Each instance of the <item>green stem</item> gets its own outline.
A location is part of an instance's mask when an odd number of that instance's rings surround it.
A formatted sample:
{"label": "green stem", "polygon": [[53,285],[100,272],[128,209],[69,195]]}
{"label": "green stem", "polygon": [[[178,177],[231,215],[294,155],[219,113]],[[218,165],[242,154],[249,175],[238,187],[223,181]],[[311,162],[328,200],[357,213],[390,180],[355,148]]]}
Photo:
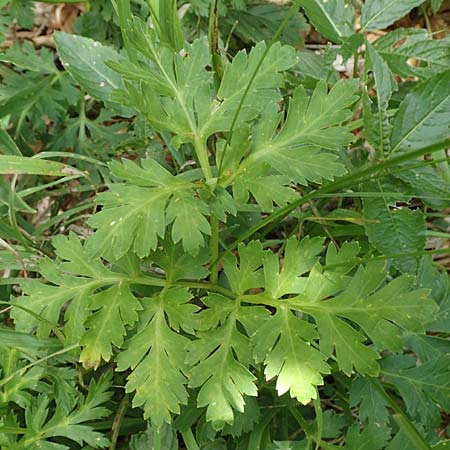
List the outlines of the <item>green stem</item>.
{"label": "green stem", "polygon": [[187,450],[200,450],[192,431],[191,428],[189,428],[181,432],[181,434],[185,445]]}
{"label": "green stem", "polygon": [[214,71],[214,78],[216,89],[217,91],[219,89],[222,78],[223,77],[224,69],[220,52],[219,45],[219,27],[218,0],[213,0],[211,3],[211,8],[210,13],[208,34],[212,59],[212,63]]}
{"label": "green stem", "polygon": [[295,419],[303,430],[308,441],[313,441],[317,443],[318,444],[320,444],[320,440],[316,442],[316,438],[314,434],[314,433],[306,422],[305,420],[298,410],[292,405],[288,405],[288,409],[291,414]]}
{"label": "green stem", "polygon": [[194,141],[194,146],[197,157],[201,168],[206,179],[207,184],[209,184],[213,178],[212,173],[211,167],[209,163],[209,160],[207,146],[203,142],[201,138],[196,134]]}
{"label": "green stem", "polygon": [[157,427],[153,428],[153,446],[152,450],[163,450],[162,447],[162,442],[161,427]]}
{"label": "green stem", "polygon": [[[210,283],[185,281],[187,282],[179,281],[175,281],[170,284],[175,286],[179,286],[186,287],[193,289],[202,289],[211,291],[219,293],[227,297],[233,299],[237,296],[231,291],[221,286]],[[131,284],[137,284],[153,286],[161,287],[165,287],[167,284],[167,280],[163,278],[159,278],[147,276],[141,276],[124,280]]]}
{"label": "green stem", "polygon": [[[442,176],[447,183],[450,183],[450,170],[448,162],[448,158],[447,153],[445,149],[444,149],[439,152],[438,153],[437,155],[441,161],[443,161],[438,164],[438,170],[441,172]],[[439,161],[434,161],[437,162]]]}
{"label": "green stem", "polygon": [[431,448],[406,415],[403,411],[395,402],[385,390],[379,380],[374,378],[366,377],[369,382],[380,394],[388,403],[395,412],[396,413],[393,417],[399,426],[417,450],[431,450]]}
{"label": "green stem", "polygon": [[218,265],[217,263],[219,255],[219,221],[215,214],[211,214],[211,230],[210,245],[211,261],[213,261],[210,268],[211,273],[210,280],[213,285],[217,284],[218,280]]}
{"label": "green stem", "polygon": [[251,237],[257,232],[272,223],[279,222],[300,206],[321,195],[326,194],[350,187],[364,180],[368,179],[373,175],[393,166],[421,156],[430,153],[434,153],[450,146],[450,138],[444,141],[424,148],[409,152],[402,153],[398,156],[389,158],[377,164],[360,169],[331,183],[325,185],[313,191],[285,207],[278,210],[259,222],[248,230],[240,237],[228,246],[224,253],[230,252],[237,247],[238,244]]}

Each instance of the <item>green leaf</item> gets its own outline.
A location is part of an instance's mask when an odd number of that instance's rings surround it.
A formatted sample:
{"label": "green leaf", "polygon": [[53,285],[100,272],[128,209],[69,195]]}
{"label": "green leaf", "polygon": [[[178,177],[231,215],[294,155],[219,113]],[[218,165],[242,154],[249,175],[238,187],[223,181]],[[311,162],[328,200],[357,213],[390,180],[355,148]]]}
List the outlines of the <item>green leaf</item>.
{"label": "green leaf", "polygon": [[450,70],[440,73],[417,85],[404,99],[395,117],[393,125],[393,131],[391,137],[391,144],[393,151],[411,151],[436,143],[443,141],[449,137],[448,118],[450,111],[450,93],[448,89],[450,82]]}
{"label": "green leaf", "polygon": [[387,424],[389,417],[389,412],[387,408],[389,405],[377,389],[375,389],[373,385],[363,378],[357,378],[353,380],[349,393],[349,406],[352,407],[359,406],[359,418],[362,423],[366,422],[370,424]]}
{"label": "green leaf", "polygon": [[[349,320],[357,324],[370,339],[378,350],[389,349],[393,351],[400,351],[402,347],[402,334],[404,329],[423,333],[425,322],[433,317],[437,311],[437,306],[428,296],[428,290],[411,290],[413,280],[408,276],[402,276],[380,288],[386,277],[384,263],[372,262],[364,268],[360,267],[350,281],[336,278],[337,282],[330,281],[331,272],[322,274],[317,270],[312,271],[302,294],[287,301],[290,307],[309,314],[316,320],[320,337],[320,350],[327,355],[331,355],[334,349],[340,369],[349,376],[353,365],[360,373],[374,376],[378,374],[377,354],[374,349],[366,345],[364,336],[346,321]],[[344,292],[328,300],[330,293],[336,293],[344,287]]]}
{"label": "green leaf", "polygon": [[325,362],[326,356],[311,346],[310,342],[319,338],[314,326],[296,317],[286,305],[280,305],[275,314],[260,327],[252,337],[256,362],[264,362],[265,368],[265,374],[267,381],[277,376],[276,388],[280,396],[289,391],[291,396],[301,403],[306,404],[317,397],[317,386],[323,384],[322,374],[330,373],[329,365]]}
{"label": "green leaf", "polygon": [[161,445],[164,450],[178,450],[179,446],[177,436],[175,431],[169,425],[165,424],[159,429],[154,429],[148,422],[147,426],[147,430],[139,433],[132,436],[130,442],[130,450],[147,450],[153,448],[155,439],[154,437],[156,433],[160,433]]}
{"label": "green leaf", "polygon": [[65,164],[57,162],[40,159],[21,156],[0,155],[0,174],[25,174],[36,175],[59,176],[78,175],[83,176],[83,173]]}
{"label": "green leaf", "polygon": [[448,376],[450,368],[450,359],[448,355],[443,355],[417,366],[415,358],[401,355],[388,357],[382,363],[382,373],[386,381],[393,384],[397,388],[405,402],[408,412],[411,416],[430,427],[437,427],[440,422],[440,411],[450,411],[450,380]]}
{"label": "green leaf", "polygon": [[[29,407],[33,397],[32,393],[45,391],[48,387],[43,381],[47,374],[43,367],[35,366],[26,371],[21,370],[26,365],[26,361],[20,359],[20,352],[16,349],[4,349],[0,350],[0,365],[3,379],[10,377],[8,382],[4,383],[0,391],[0,403],[3,407],[7,406],[9,402],[13,402],[17,405],[24,409]],[[26,351],[31,351],[26,346]],[[36,349],[32,352],[36,355]]]}
{"label": "green leaf", "polygon": [[44,47],[37,51],[31,42],[24,41],[22,45],[15,45],[8,48],[5,52],[0,55],[0,61],[13,64],[17,67],[35,72],[41,73],[54,74],[58,72],[58,70],[54,63],[54,57],[52,52],[48,49]]}
{"label": "green leaf", "polygon": [[[245,404],[245,396],[256,396],[257,390],[254,382],[256,378],[248,369],[248,364],[250,359],[249,348],[249,339],[237,329],[237,303],[216,294],[211,294],[201,301],[209,308],[199,314],[199,323],[200,329],[209,331],[201,331],[197,333],[198,339],[190,342],[187,347],[188,351],[187,363],[193,366],[189,382],[189,387],[200,387],[197,399],[198,408],[207,406],[206,419],[212,422],[212,426],[216,429],[222,429],[226,423],[232,424],[234,416],[233,409],[243,413]],[[217,327],[219,321],[221,325]]]}
{"label": "green leaf", "polygon": [[[228,9],[226,14],[222,19],[230,27],[234,27],[234,34],[238,36],[243,42],[250,43],[256,43],[262,41],[268,42],[275,33],[278,27],[288,12],[290,6],[286,6],[275,4],[248,4],[245,9]],[[279,37],[281,43],[295,46],[299,46],[304,42],[300,34],[308,29],[304,16],[299,12],[292,17],[285,25]]]}
{"label": "green leaf", "polygon": [[89,309],[96,312],[88,317],[85,325],[87,329],[80,342],[83,347],[80,359],[84,367],[92,367],[97,368],[101,360],[109,361],[112,355],[112,345],[119,348],[123,345],[124,337],[126,333],[125,325],[132,325],[137,322],[138,318],[137,311],[142,309],[140,302],[133,296],[127,284],[120,283],[91,296],[90,301]]}
{"label": "green leaf", "polygon": [[[417,76],[422,78],[426,78],[448,69],[450,62],[450,52],[449,39],[435,39],[429,36],[426,30],[398,28],[389,32],[375,41],[373,45],[378,54],[385,60],[393,72],[403,77]],[[409,64],[410,60],[417,61],[417,64]]]}
{"label": "green leaf", "polygon": [[[208,45],[205,39],[199,39],[186,47],[187,56],[183,57],[163,45],[156,45],[154,32],[141,21],[135,19],[128,33],[130,41],[135,49],[147,59],[134,65],[128,61],[110,65],[126,79],[138,82],[133,84],[127,82],[126,93],[119,94],[121,99],[141,111],[156,130],[166,130],[178,135],[174,143],[178,146],[183,142],[206,141],[211,134],[221,131],[228,131],[239,106],[243,94],[257,65],[266,49],[265,43],[261,43],[254,47],[248,56],[243,50],[237,54],[231,63],[227,65],[217,97],[214,101],[211,94],[211,73],[205,69],[210,62],[210,55]],[[281,98],[277,89],[283,85],[283,77],[278,73],[291,67],[295,62],[295,52],[293,48],[276,43],[272,47],[258,71],[240,111],[238,122],[252,120],[267,103],[277,101]],[[195,114],[191,107],[195,104]],[[166,99],[161,104],[162,97]]]}
{"label": "green leaf", "polygon": [[201,252],[195,256],[185,252],[181,244],[174,245],[171,240],[166,238],[163,242],[163,246],[150,255],[150,260],[157,266],[164,271],[167,280],[172,282],[184,279],[198,280],[206,277],[209,272],[205,266],[209,260],[209,256],[207,251]]}
{"label": "green leaf", "polygon": [[[364,197],[363,201],[364,209],[365,229],[370,242],[377,250],[384,254],[393,255],[400,255],[394,259],[394,263],[399,270],[410,273],[416,273],[418,266],[418,256],[400,256],[405,253],[421,252],[425,246],[425,219],[421,209],[411,210],[406,207],[401,207],[391,206],[392,200],[386,196],[381,197]],[[383,194],[385,188],[379,181],[365,184],[364,191],[369,192],[378,192]]]}
{"label": "green leaf", "polygon": [[269,252],[265,255],[264,262],[265,292],[270,295],[272,299],[278,299],[287,294],[293,294],[302,292],[305,279],[300,276],[311,270],[319,258],[318,255],[322,250],[323,238],[317,237],[312,239],[308,238],[298,241],[295,237],[291,237],[287,242],[284,257],[282,269],[279,268],[279,261],[276,254]]}
{"label": "green leaf", "polygon": [[198,254],[199,250],[204,244],[203,234],[211,235],[211,228],[205,216],[209,215],[209,210],[207,204],[197,198],[192,196],[192,193],[186,192],[176,192],[167,207],[167,221],[169,224],[173,222],[172,227],[172,238],[174,243],[182,242],[183,247],[186,251],[194,256]]}
{"label": "green leaf", "polygon": [[250,193],[262,210],[269,212],[273,210],[274,204],[281,207],[285,206],[296,198],[295,192],[289,186],[290,182],[290,178],[282,175],[267,175],[269,167],[259,166],[255,166],[237,176],[233,184],[233,196],[236,202],[243,205],[247,204],[249,199]]}
{"label": "green leaf", "polygon": [[[266,49],[266,43],[259,43],[247,54],[241,50],[226,67],[224,75],[217,96],[219,103],[214,109],[210,117],[202,127],[202,134],[206,137],[216,132],[229,130],[244,93],[256,68]],[[292,67],[296,62],[294,48],[275,43],[269,50],[253,81],[238,115],[237,123],[254,119],[267,105],[282,100],[277,88],[284,86],[284,77],[279,73]]]}
{"label": "green leaf", "polygon": [[86,92],[102,101],[121,112],[126,112],[123,108],[110,102],[110,97],[113,90],[123,88],[123,82],[120,76],[106,65],[104,61],[117,61],[120,55],[111,47],[105,46],[89,38],[61,32],[55,33],[55,41],[57,45],[58,54],[65,68],[73,78]]}
{"label": "green leaf", "polygon": [[[124,274],[107,269],[99,258],[93,258],[75,235],[71,233],[67,238],[61,235],[52,240],[59,260],[52,261],[45,259],[40,262],[40,272],[51,284],[45,284],[36,279],[24,280],[21,285],[24,296],[13,299],[12,303],[22,306],[36,314],[42,316],[47,322],[42,321],[22,309],[14,308],[11,314],[15,321],[17,330],[29,332],[37,325],[37,333],[39,337],[47,337],[50,332],[50,325],[58,322],[62,308],[68,303],[70,303],[65,315],[67,323],[64,329],[67,340],[66,344],[78,343],[85,331],[84,323],[90,312],[90,299],[97,289],[118,285],[124,278]],[[121,317],[126,323],[130,321],[131,311]],[[112,330],[120,335],[124,328],[119,326],[118,330]],[[99,360],[91,361],[93,366],[98,366]],[[117,344],[121,338],[116,336],[114,340]],[[118,318],[118,311],[116,311],[116,326]],[[136,299],[132,304],[137,308]],[[95,300],[92,308],[96,309]],[[100,338],[105,339],[106,335]]]}
{"label": "green leaf", "polygon": [[367,0],[364,4],[361,11],[361,22],[362,30],[365,31],[383,29],[387,27],[397,20],[400,19],[410,12],[413,8],[418,6],[424,2],[424,0]]}
{"label": "green leaf", "polygon": [[344,0],[332,0],[325,2],[318,0],[302,0],[301,5],[305,10],[310,21],[319,32],[328,39],[336,43],[342,43],[345,37],[350,36],[355,33],[355,12],[351,3]]}
{"label": "green leaf", "polygon": [[136,391],[133,401],[133,407],[143,407],[145,418],[150,418],[153,426],[160,427],[164,422],[171,423],[171,413],[180,413],[180,404],[186,404],[188,399],[186,387],[187,381],[186,376],[188,368],[185,362],[186,356],[185,346],[190,342],[180,331],[180,327],[192,334],[196,321],[194,314],[198,307],[188,303],[192,296],[186,288],[174,288],[163,291],[155,297],[142,299],[144,311],[141,315],[137,333],[126,342],[125,349],[117,357],[118,370],[122,371],[131,368],[133,372],[128,376],[126,388],[127,392]]}
{"label": "green leaf", "polygon": [[130,161],[124,160],[121,164],[115,161],[111,165],[112,174],[129,182],[112,184],[109,191],[98,195],[98,202],[103,205],[102,210],[89,219],[88,224],[98,230],[88,239],[88,247],[94,254],[108,256],[116,260],[121,258],[130,248],[140,257],[148,256],[151,251],[157,249],[158,237],[164,238],[167,225],[172,224],[172,238],[175,243],[182,241],[184,249],[195,256],[204,244],[203,234],[210,234],[210,227],[204,215],[210,214],[205,203],[195,196],[192,184],[172,175],[155,161],[151,159],[141,160],[142,168]]}
{"label": "green leaf", "polygon": [[22,156],[21,152],[14,141],[13,140],[8,133],[4,129],[0,128],[0,153],[7,155],[18,156]]}
{"label": "green leaf", "polygon": [[294,181],[301,184],[305,184],[309,181],[320,182],[323,178],[332,180],[334,176],[345,174],[345,168],[337,160],[337,156],[328,152],[321,152],[321,148],[335,150],[350,143],[353,137],[349,130],[343,123],[351,118],[352,114],[348,108],[358,98],[354,95],[358,87],[357,79],[347,82],[337,82],[328,94],[325,82],[320,81],[309,100],[303,87],[297,88],[290,103],[287,117],[279,132],[276,131],[282,116],[275,105],[268,105],[262,114],[260,122],[253,129],[253,142],[250,154],[240,166],[238,174],[243,173],[256,164],[264,162],[281,174],[289,177]]}
{"label": "green leaf", "polygon": [[390,429],[387,427],[381,427],[374,424],[368,424],[360,433],[359,426],[355,424],[350,427],[346,435],[346,444],[344,448],[347,450],[380,450],[384,448],[390,436]]}
{"label": "green leaf", "polygon": [[397,89],[397,84],[392,75],[387,64],[379,55],[370,44],[366,42],[366,50],[365,71],[372,73],[375,83],[377,98],[376,110],[374,112],[368,95],[364,96],[364,109],[363,107],[364,130],[368,141],[383,155],[390,151],[390,143],[389,139],[392,128],[388,118],[387,112],[392,92]]}
{"label": "green leaf", "polygon": [[83,423],[101,419],[109,415],[109,411],[101,405],[109,400],[113,392],[109,390],[111,385],[111,372],[107,372],[97,382],[92,378],[88,388],[88,393],[86,397],[78,395],[68,411],[61,403],[56,402],[56,408],[50,417],[49,414],[49,399],[45,396],[41,396],[34,399],[30,407],[26,410],[25,417],[27,428],[25,434],[16,444],[11,447],[12,450],[51,449],[67,449],[67,447],[47,440],[57,437],[62,437],[75,442],[79,445],[86,443],[93,448],[106,448],[109,444],[109,440],[101,433],[93,430],[92,426]]}

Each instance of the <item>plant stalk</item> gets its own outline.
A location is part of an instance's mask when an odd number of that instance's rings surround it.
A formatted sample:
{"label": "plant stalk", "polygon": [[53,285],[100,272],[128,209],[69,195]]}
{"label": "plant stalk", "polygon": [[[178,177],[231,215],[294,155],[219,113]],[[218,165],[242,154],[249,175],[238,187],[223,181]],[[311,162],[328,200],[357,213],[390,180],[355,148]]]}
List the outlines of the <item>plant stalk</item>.
{"label": "plant stalk", "polygon": [[187,450],[200,450],[192,431],[191,428],[189,428],[181,432],[181,434],[185,445]]}
{"label": "plant stalk", "polygon": [[278,223],[296,209],[300,206],[319,196],[337,191],[354,185],[369,178],[375,174],[393,166],[429,153],[434,153],[440,151],[444,148],[450,146],[450,139],[446,139],[445,141],[422,148],[414,151],[402,153],[398,156],[389,158],[377,164],[362,168],[353,173],[343,177],[331,183],[325,185],[313,191],[285,207],[273,213],[246,231],[243,235],[228,246],[224,253],[230,252],[237,247],[238,244],[251,237],[257,232],[272,223]]}
{"label": "plant stalk", "polygon": [[219,246],[219,221],[215,214],[213,213],[210,220],[211,228],[210,247],[211,259],[212,263],[210,269],[211,273],[210,280],[212,284],[217,284],[218,280],[218,268]]}

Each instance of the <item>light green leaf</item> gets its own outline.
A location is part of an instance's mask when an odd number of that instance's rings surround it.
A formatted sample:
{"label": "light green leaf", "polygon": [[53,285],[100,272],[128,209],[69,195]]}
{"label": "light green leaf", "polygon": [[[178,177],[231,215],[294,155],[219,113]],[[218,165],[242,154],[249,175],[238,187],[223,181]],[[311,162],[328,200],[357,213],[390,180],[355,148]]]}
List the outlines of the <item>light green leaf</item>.
{"label": "light green leaf", "polygon": [[290,103],[287,117],[280,131],[276,133],[281,117],[275,105],[268,105],[262,114],[260,122],[254,128],[253,132],[254,140],[250,154],[240,166],[241,173],[258,163],[265,162],[282,175],[288,176],[294,181],[305,185],[309,181],[321,182],[322,178],[331,179],[335,176],[345,174],[345,168],[337,160],[337,156],[327,152],[321,152],[321,148],[335,150],[350,143],[353,137],[349,130],[343,123],[351,118],[352,112],[347,108],[358,99],[355,95],[358,86],[357,80],[336,83],[328,94],[325,82],[319,81],[310,99],[303,87],[297,88]]}
{"label": "light green leaf", "polygon": [[318,254],[323,250],[323,238],[317,237],[311,239],[308,237],[300,241],[293,237],[287,240],[282,268],[279,267],[279,259],[277,255],[271,252],[266,253],[264,260],[265,292],[270,295],[272,299],[278,299],[287,294],[292,294],[299,293],[303,291],[306,279],[301,277],[312,268],[319,259]]}
{"label": "light green leaf", "polygon": [[101,405],[108,401],[112,395],[111,386],[111,372],[107,372],[97,382],[92,378],[88,388],[88,393],[86,397],[78,395],[68,411],[58,400],[53,413],[49,417],[49,397],[44,395],[34,398],[30,407],[25,411],[26,432],[16,444],[11,447],[12,450],[58,449],[65,450],[67,446],[54,443],[50,439],[57,437],[63,437],[81,446],[84,442],[93,448],[104,448],[109,445],[109,441],[102,433],[95,431],[91,425],[83,424],[104,418],[109,415],[110,411]]}
{"label": "light green leaf", "polygon": [[172,238],[174,243],[182,242],[183,247],[186,251],[194,256],[198,254],[200,247],[204,247],[204,234],[208,235],[211,234],[210,226],[205,216],[209,215],[209,210],[207,204],[195,197],[189,192],[176,192],[170,202],[167,208],[167,224],[172,223]]}
{"label": "light green leaf", "polygon": [[251,338],[254,348],[255,362],[264,362],[265,368],[265,374],[267,381],[277,376],[276,388],[280,396],[289,391],[291,396],[301,403],[306,404],[317,397],[317,386],[323,384],[322,374],[329,373],[330,369],[326,361],[326,356],[309,344],[319,336],[314,326],[305,321],[295,317],[287,306],[280,304],[275,314],[261,326]]}
{"label": "light green leaf", "polygon": [[[239,331],[236,325],[237,316],[236,303],[219,295],[211,295],[201,300],[209,308],[199,315],[200,328],[208,330],[198,332],[198,339],[190,342],[187,347],[188,351],[187,363],[194,366],[189,382],[189,387],[200,388],[197,399],[197,407],[207,407],[206,418],[215,429],[222,429],[226,423],[232,424],[234,416],[233,409],[243,413],[245,404],[245,396],[256,396],[255,376],[247,369],[250,358],[249,349],[249,339]],[[217,326],[219,320],[221,325]]]}
{"label": "light green leaf", "polygon": [[326,2],[318,0],[302,0],[301,5],[304,9],[310,21],[319,32],[328,39],[336,43],[342,43],[345,37],[350,36],[355,33],[355,12],[351,3],[344,0],[331,0]]}
{"label": "light green leaf", "polygon": [[263,211],[268,212],[272,211],[274,204],[281,207],[285,206],[297,197],[293,189],[289,188],[290,178],[282,175],[271,175],[267,174],[268,168],[263,166],[256,166],[240,174],[235,180],[233,184],[233,196],[236,202],[243,205],[247,204],[249,199],[250,193]]}
{"label": "light green leaf", "polygon": [[192,296],[186,288],[173,288],[162,292],[153,298],[148,298],[141,300],[145,310],[141,315],[137,333],[126,342],[125,350],[120,353],[117,359],[118,370],[122,371],[131,368],[133,372],[128,376],[126,388],[127,392],[136,391],[133,401],[133,407],[144,407],[144,418],[150,418],[153,425],[159,428],[164,422],[171,423],[171,413],[180,413],[180,404],[186,404],[188,399],[187,391],[185,386],[187,382],[186,376],[188,368],[185,363],[186,355],[185,347],[190,342],[180,331],[180,327],[191,333],[195,322],[194,313],[199,308],[188,303]]}
{"label": "light green leaf", "polygon": [[362,30],[365,31],[383,29],[387,27],[397,20],[400,19],[410,12],[413,8],[418,6],[424,2],[424,0],[367,0],[362,7],[361,16],[361,20]]}
{"label": "light green leaf", "polygon": [[88,308],[96,313],[90,315],[85,324],[87,330],[79,343],[83,346],[83,350],[80,356],[80,360],[86,368],[92,367],[96,369],[102,360],[108,362],[113,354],[112,345],[119,348],[123,345],[124,337],[126,334],[125,326],[134,324],[138,319],[137,311],[142,309],[140,302],[134,296],[131,292],[127,284],[120,283],[90,297],[90,304]]}
{"label": "light green leaf", "polygon": [[[110,65],[126,79],[135,83],[127,83],[126,91],[120,94],[121,100],[139,109],[156,129],[169,131],[176,134],[173,144],[177,146],[184,142],[205,142],[211,134],[221,131],[228,131],[239,106],[243,94],[257,65],[266,49],[265,43],[258,43],[248,55],[243,51],[239,52],[226,67],[223,79],[216,98],[212,95],[211,74],[206,68],[210,61],[210,54],[206,39],[199,39],[186,46],[186,56],[182,57],[171,49],[163,45],[156,45],[154,32],[143,22],[135,19],[128,33],[130,41],[135,49],[147,59],[134,65],[128,61]],[[295,64],[295,49],[275,43],[264,60],[253,81],[240,111],[237,123],[253,119],[267,104],[281,99],[278,88],[283,86],[283,76],[279,73]],[[195,104],[195,114],[191,106]]]}
{"label": "light green leaf", "polygon": [[36,175],[59,176],[78,175],[83,176],[84,174],[78,170],[71,167],[65,164],[53,161],[21,156],[4,155],[0,155],[0,174],[25,174]]}
{"label": "light green leaf", "polygon": [[[201,133],[204,139],[216,132],[229,130],[242,97],[259,62],[266,50],[266,44],[262,42],[254,46],[248,55],[244,51],[240,51],[227,66],[217,96],[217,104],[211,104],[204,120],[199,121]],[[283,46],[277,42],[271,47],[251,84],[238,116],[237,123],[241,123],[252,119],[269,104],[279,101],[281,97],[278,91],[284,84],[284,78],[280,72],[287,70],[296,63],[295,50],[289,46]]]}
{"label": "light green leaf", "polygon": [[159,438],[161,439],[161,444],[164,450],[179,450],[179,445],[176,433],[174,429],[170,425],[164,424],[160,429],[154,428],[148,422],[146,431],[141,432],[132,436],[130,440],[130,450],[147,450],[154,447],[153,446],[155,439],[155,434],[160,434]]}
{"label": "light green leaf", "polygon": [[[389,349],[393,351],[400,351],[402,347],[402,336],[403,330],[423,332],[425,323],[435,316],[438,309],[436,305],[428,296],[428,290],[411,290],[413,280],[408,276],[402,276],[380,288],[386,277],[384,263],[372,262],[365,268],[360,267],[356,274],[345,285],[341,285],[344,291],[333,298],[329,298],[331,289],[324,292],[323,284],[330,284],[328,280],[333,273],[320,274],[316,269],[311,273],[307,284],[303,293],[287,301],[290,307],[313,316],[317,323],[320,337],[320,348],[324,354],[330,355],[334,349],[339,366],[344,373],[350,375],[353,366],[361,373],[374,376],[378,374],[377,355],[374,349],[366,345],[363,335],[349,324],[346,319],[358,324],[363,332],[370,338],[377,350]],[[334,292],[340,287],[336,285]]]}
{"label": "light green leaf", "polygon": [[393,131],[391,137],[391,144],[393,151],[411,151],[443,141],[449,138],[450,134],[448,124],[448,119],[450,112],[450,92],[448,88],[450,84],[450,70],[440,73],[417,85],[404,99],[395,117],[393,125]]}
{"label": "light green leaf", "polygon": [[[67,324],[64,330],[68,343],[77,343],[85,330],[83,323],[89,312],[89,298],[97,289],[118,284],[123,280],[125,274],[108,270],[100,259],[92,257],[75,234],[71,233],[68,238],[61,235],[52,240],[59,260],[53,260],[45,259],[40,262],[40,271],[43,276],[50,284],[45,284],[36,279],[28,279],[23,281],[21,285],[24,295],[13,299],[12,303],[22,306],[47,320],[47,322],[39,321],[38,318],[19,308],[14,308],[11,314],[19,331],[30,332],[36,325],[38,337],[47,337],[51,330],[50,324],[57,324],[64,304],[71,303],[66,313]],[[71,305],[74,303],[82,303],[79,305]]]}
{"label": "light green leaf", "polygon": [[148,256],[151,251],[157,248],[158,238],[164,238],[167,225],[173,222],[172,236],[175,243],[182,241],[184,249],[193,255],[197,254],[204,241],[203,234],[210,234],[209,224],[205,217],[209,212],[205,203],[196,197],[191,183],[172,175],[154,160],[143,160],[141,168],[131,161],[115,162],[111,164],[113,174],[130,182],[112,184],[109,191],[98,196],[98,202],[103,205],[103,209],[89,219],[88,224],[97,230],[88,240],[88,248],[96,255],[102,255],[118,260],[131,248],[140,257]]}

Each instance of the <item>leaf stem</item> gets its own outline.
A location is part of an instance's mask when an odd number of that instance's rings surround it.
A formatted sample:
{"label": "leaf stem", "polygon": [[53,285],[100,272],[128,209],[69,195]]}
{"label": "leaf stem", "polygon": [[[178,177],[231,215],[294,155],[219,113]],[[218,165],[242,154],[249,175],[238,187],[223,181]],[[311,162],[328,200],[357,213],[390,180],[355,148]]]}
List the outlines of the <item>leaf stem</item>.
{"label": "leaf stem", "polygon": [[211,3],[208,34],[213,67],[214,71],[214,78],[216,90],[218,90],[224,73],[224,69],[220,52],[219,45],[219,27],[218,0],[213,0]]}
{"label": "leaf stem", "polygon": [[185,445],[187,450],[200,450],[192,431],[190,427],[185,430],[181,431],[181,434]]}
{"label": "leaf stem", "polygon": [[218,281],[218,268],[219,246],[219,221],[215,214],[212,214],[210,219],[211,229],[210,245],[211,261],[213,261],[210,268],[211,275],[210,278],[211,283],[215,285]]}
{"label": "leaf stem", "polygon": [[[209,160],[207,147],[201,138],[197,133],[195,133],[194,144],[194,148],[201,168],[205,177],[207,184],[210,184],[213,177],[211,167],[209,163]],[[190,128],[195,132],[193,126]],[[188,116],[188,113],[185,114]]]}
{"label": "leaf stem", "polygon": [[321,195],[331,193],[347,187],[353,186],[357,183],[370,178],[373,175],[393,166],[429,153],[434,153],[450,146],[450,138],[446,140],[411,152],[402,153],[398,156],[389,158],[377,164],[362,168],[346,176],[340,178],[313,191],[299,199],[271,214],[249,229],[227,247],[224,253],[230,252],[237,247],[238,244],[251,237],[257,232],[273,222],[279,222],[300,206]]}

